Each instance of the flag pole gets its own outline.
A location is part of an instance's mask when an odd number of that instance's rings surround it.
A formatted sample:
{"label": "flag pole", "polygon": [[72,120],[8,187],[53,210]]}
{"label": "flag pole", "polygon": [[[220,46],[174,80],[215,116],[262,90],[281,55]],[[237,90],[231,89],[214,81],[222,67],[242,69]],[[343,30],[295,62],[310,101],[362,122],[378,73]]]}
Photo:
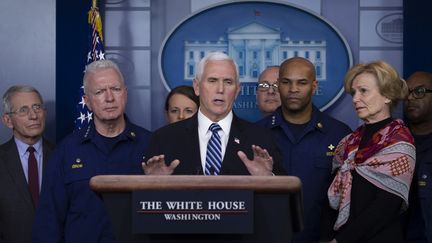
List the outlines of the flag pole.
{"label": "flag pole", "polygon": [[[86,58],[86,66],[92,62],[99,60],[105,59],[105,54],[103,42],[102,24],[102,20],[98,10],[97,4],[97,0],[92,0],[90,9],[88,12],[88,50]],[[80,129],[88,125],[92,119],[92,113],[86,106],[84,98],[84,93],[83,86],[82,84],[80,92],[81,99],[77,105],[77,115],[75,121],[75,128]]]}

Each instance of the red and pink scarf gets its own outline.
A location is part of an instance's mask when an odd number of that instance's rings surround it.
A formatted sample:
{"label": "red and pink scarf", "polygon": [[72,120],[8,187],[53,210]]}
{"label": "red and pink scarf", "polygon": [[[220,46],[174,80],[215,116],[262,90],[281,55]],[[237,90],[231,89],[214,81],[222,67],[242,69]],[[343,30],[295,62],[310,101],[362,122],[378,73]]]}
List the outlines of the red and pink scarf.
{"label": "red and pink scarf", "polygon": [[339,211],[334,227],[337,231],[349,218],[351,194],[352,180],[351,170],[355,170],[361,176],[379,188],[394,194],[402,198],[404,202],[402,210],[405,210],[408,205],[408,198],[409,190],[414,171],[415,161],[415,153],[414,140],[409,130],[404,124],[402,120],[396,119],[374,134],[371,139],[363,149],[358,149],[360,142],[365,130],[365,126],[358,127],[358,129],[341,140],[336,148],[333,160],[333,170],[339,169],[328,191],[330,206],[334,209]]}

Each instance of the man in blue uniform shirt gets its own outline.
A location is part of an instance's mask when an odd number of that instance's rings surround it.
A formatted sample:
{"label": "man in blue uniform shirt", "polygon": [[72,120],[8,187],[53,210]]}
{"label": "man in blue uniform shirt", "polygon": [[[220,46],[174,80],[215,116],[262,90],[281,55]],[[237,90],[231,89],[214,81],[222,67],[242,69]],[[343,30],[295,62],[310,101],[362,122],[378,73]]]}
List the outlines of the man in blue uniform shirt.
{"label": "man in blue uniform shirt", "polygon": [[32,241],[44,243],[55,242],[87,242],[91,243],[102,242],[115,242],[115,237],[102,201],[100,196],[89,188],[89,179],[95,175],[112,174],[142,174],[141,163],[144,151],[149,141],[150,133],[145,129],[135,125],[128,121],[124,113],[127,97],[127,89],[124,83],[123,77],[117,65],[111,61],[102,60],[91,63],[87,66],[84,78],[85,103],[93,113],[93,121],[86,127],[69,135],[58,145],[50,159],[46,178],[43,183],[39,207],[36,212]]}
{"label": "man in blue uniform shirt", "polygon": [[408,214],[407,236],[406,239],[408,243],[432,242],[432,73],[426,72],[416,72],[407,79],[407,83],[409,90],[409,94],[405,102],[405,114],[408,121],[408,125],[415,139],[416,151],[416,161],[415,172],[411,187]]}
{"label": "man in blue uniform shirt", "polygon": [[319,111],[312,103],[312,97],[318,86],[313,64],[306,59],[299,57],[294,57],[283,62],[280,68],[278,83],[278,87],[281,98],[281,106],[271,115],[257,123],[271,129],[274,133],[283,158],[283,166],[289,175],[298,176],[302,182],[304,209],[304,230],[294,236],[293,242],[315,242],[319,240],[319,229],[321,209],[327,203],[326,197],[331,178],[332,161],[334,150],[340,140],[352,131],[347,125]]}

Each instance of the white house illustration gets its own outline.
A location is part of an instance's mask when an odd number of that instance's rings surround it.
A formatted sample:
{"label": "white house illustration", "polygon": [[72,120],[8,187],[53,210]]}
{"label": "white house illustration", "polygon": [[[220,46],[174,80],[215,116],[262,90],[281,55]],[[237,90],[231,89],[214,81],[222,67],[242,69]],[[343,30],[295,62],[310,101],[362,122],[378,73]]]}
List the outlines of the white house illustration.
{"label": "white house illustration", "polygon": [[235,60],[239,66],[240,82],[256,82],[259,75],[266,67],[271,66],[278,65],[286,59],[296,56],[307,58],[315,65],[317,77],[319,81],[326,81],[326,40],[292,40],[289,38],[282,39],[282,31],[278,28],[272,28],[256,22],[252,22],[243,26],[227,29],[226,38],[220,36],[219,40],[210,41],[185,41],[184,48],[184,79],[193,79],[196,71],[197,65],[200,59],[205,56],[208,52],[219,51],[225,52]]}

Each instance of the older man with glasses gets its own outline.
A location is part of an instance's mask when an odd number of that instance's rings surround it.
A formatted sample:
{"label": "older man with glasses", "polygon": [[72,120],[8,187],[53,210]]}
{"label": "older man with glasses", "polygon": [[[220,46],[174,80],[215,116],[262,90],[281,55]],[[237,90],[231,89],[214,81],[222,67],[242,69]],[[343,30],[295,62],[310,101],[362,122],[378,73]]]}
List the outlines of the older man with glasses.
{"label": "older man with glasses", "polygon": [[416,148],[416,161],[415,172],[410,193],[409,212],[408,210],[409,219],[407,231],[407,242],[432,242],[432,149],[432,73],[426,72],[416,72],[407,79],[407,83],[409,90],[409,94],[405,102],[404,110],[408,125],[415,140]]}
{"label": "older man with glasses", "polygon": [[278,90],[278,86],[279,66],[269,66],[262,72],[259,78],[258,82],[256,95],[257,105],[263,116],[267,116],[271,114],[281,105],[280,96]]}
{"label": "older man with glasses", "polygon": [[43,100],[40,94],[35,88],[28,86],[17,85],[9,88],[3,96],[3,123],[12,130],[13,136],[9,141],[0,146],[0,242],[29,242],[31,235],[34,210],[38,203],[40,189],[45,169],[48,155],[54,147],[49,142],[42,137],[45,126],[46,111],[44,105]]}

